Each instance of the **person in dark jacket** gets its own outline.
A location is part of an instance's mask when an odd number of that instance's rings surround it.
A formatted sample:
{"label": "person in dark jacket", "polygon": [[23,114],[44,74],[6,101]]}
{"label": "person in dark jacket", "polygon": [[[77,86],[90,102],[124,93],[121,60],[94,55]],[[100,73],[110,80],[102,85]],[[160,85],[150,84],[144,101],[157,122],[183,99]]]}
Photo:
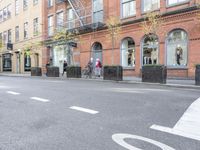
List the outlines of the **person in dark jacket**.
{"label": "person in dark jacket", "polygon": [[88,73],[90,79],[92,77],[93,69],[93,58],[91,58],[87,65],[87,66],[89,73],[88,71],[89,75]]}
{"label": "person in dark jacket", "polygon": [[67,72],[67,67],[68,65],[66,61],[66,59],[63,64],[63,72],[62,76],[63,76],[65,71],[67,74],[66,70]]}

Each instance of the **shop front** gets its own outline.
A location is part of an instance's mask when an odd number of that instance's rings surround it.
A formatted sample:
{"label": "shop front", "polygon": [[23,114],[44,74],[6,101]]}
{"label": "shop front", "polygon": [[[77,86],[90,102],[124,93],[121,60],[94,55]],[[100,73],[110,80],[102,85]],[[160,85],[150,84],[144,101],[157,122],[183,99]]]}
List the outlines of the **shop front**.
{"label": "shop front", "polygon": [[12,54],[11,53],[7,53],[2,55],[3,67],[3,71],[7,71],[11,72],[12,70]]}

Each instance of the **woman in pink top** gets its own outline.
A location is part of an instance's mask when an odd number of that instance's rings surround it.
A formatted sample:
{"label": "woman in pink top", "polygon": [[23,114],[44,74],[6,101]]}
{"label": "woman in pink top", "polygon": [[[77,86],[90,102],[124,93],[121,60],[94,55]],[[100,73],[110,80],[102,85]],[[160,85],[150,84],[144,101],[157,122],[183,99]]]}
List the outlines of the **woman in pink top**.
{"label": "woman in pink top", "polygon": [[97,58],[96,61],[95,70],[96,76],[100,77],[101,73],[102,64],[101,63],[99,58]]}

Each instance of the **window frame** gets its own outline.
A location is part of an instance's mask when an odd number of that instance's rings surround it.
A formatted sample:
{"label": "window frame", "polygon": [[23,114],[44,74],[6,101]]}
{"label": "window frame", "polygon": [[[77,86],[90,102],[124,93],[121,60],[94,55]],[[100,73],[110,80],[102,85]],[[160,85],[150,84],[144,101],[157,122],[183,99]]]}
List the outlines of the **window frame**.
{"label": "window frame", "polygon": [[[151,12],[151,11],[160,10],[161,3],[159,2],[162,0],[157,0],[159,3],[159,7],[155,9],[152,9],[152,8],[149,10],[145,11],[144,8],[144,1],[146,0],[142,0],[142,4],[141,7],[142,13]],[[152,0],[151,1],[151,8],[152,6]],[[169,0],[167,0],[167,1],[168,1]]]}
{"label": "window frame", "polygon": [[[18,42],[19,40],[19,26],[16,26],[15,29],[15,42]],[[18,30],[17,31],[17,29],[18,29]]]}
{"label": "window frame", "polygon": [[[100,21],[104,22],[104,4],[103,0],[102,1],[102,9],[95,11],[94,10],[94,0],[92,0],[92,22],[95,23],[99,22]],[[102,20],[95,21],[94,19],[95,19],[94,15],[99,13],[102,12]]]}
{"label": "window frame", "polygon": [[9,29],[7,35],[7,40],[8,38],[7,43],[12,43],[12,31],[13,30]]}
{"label": "window frame", "polygon": [[[56,14],[56,30],[61,30],[64,26],[64,12],[62,9],[60,12],[59,10]],[[61,15],[62,13],[62,17],[60,20],[59,19],[59,15]],[[62,19],[62,21],[60,21],[61,19]]]}
{"label": "window frame", "polygon": [[[127,2],[123,2],[123,0],[120,0],[120,11],[121,11],[120,15],[121,19],[127,19],[125,18],[135,17],[137,13],[137,5],[136,0],[129,0]],[[123,5],[129,3],[133,1],[134,2],[135,1],[135,14],[128,16],[124,17],[123,14]]]}
{"label": "window frame", "polygon": [[[141,41],[140,51],[141,53],[140,58],[141,56],[140,63],[140,67],[144,66],[145,64],[143,62],[144,58],[143,60],[144,52],[144,40],[149,36],[146,35],[144,36],[143,37]],[[157,65],[160,64],[160,59],[159,61],[160,56],[159,58],[160,54],[160,45],[159,36],[155,34],[153,34],[157,39],[158,44],[157,45],[157,52],[158,50],[157,54],[158,58],[157,56],[157,64],[156,62]]]}
{"label": "window frame", "polygon": [[39,0],[33,0],[33,5],[37,5]]}
{"label": "window frame", "polygon": [[[173,4],[169,4],[169,0],[166,0],[166,7],[172,7],[184,4],[190,2],[190,0],[186,0],[182,2],[178,2]],[[180,0],[176,0],[178,1]]]}
{"label": "window frame", "polygon": [[[53,36],[54,32],[54,30],[53,26],[54,28],[54,17],[53,19],[54,15],[49,15],[47,21],[47,27],[48,33],[48,37]],[[49,21],[50,17],[52,20],[52,24],[53,25],[49,26]],[[52,28],[53,28],[52,30],[51,27]],[[52,34],[51,32],[52,31]],[[50,35],[50,33],[51,33],[51,34]]]}
{"label": "window frame", "polygon": [[23,0],[23,10],[27,10],[28,8],[28,0]]}
{"label": "window frame", "polygon": [[24,25],[24,39],[28,39],[28,22],[25,22]]}
{"label": "window frame", "polygon": [[[47,3],[47,7],[49,8],[53,7],[53,0],[48,0]],[[52,3],[49,3],[50,2]]]}
{"label": "window frame", "polygon": [[[66,15],[66,18],[67,18],[66,20],[67,20],[67,29],[72,29],[75,28],[75,22],[77,21],[75,19],[76,18],[74,12],[72,8],[69,8],[67,9],[67,15]],[[68,14],[72,13],[72,15],[73,17],[72,18],[69,18],[69,16],[72,16]],[[73,24],[73,25],[72,24]],[[72,26],[71,25],[72,25]],[[73,26],[73,27],[72,27]]]}
{"label": "window frame", "polygon": [[[167,36],[165,40],[165,55],[166,53],[165,58],[165,65],[168,67],[166,68],[173,69],[187,69],[188,67],[189,54],[188,56],[189,52],[189,36],[187,32],[183,29],[179,28],[176,29],[174,29],[169,32],[168,32]],[[187,40],[186,38],[187,44],[187,59],[186,57],[187,61],[186,60],[187,64],[188,65],[179,65],[181,66],[175,65],[176,66],[172,65],[168,65],[167,59],[168,55],[168,48],[167,47],[169,43],[168,44],[168,39],[171,33],[173,33],[175,31],[177,30],[185,32],[186,36],[187,34]],[[183,41],[182,43],[184,43]]]}
{"label": "window frame", "polygon": [[40,33],[38,33],[39,31],[39,18],[37,17],[33,19],[33,35],[36,36]]}
{"label": "window frame", "polygon": [[[128,51],[129,50],[133,50],[134,55],[135,57],[136,56],[136,46],[134,39],[131,37],[126,37],[121,40],[120,49],[120,63],[123,67],[125,69],[134,69],[136,65],[135,63],[133,66],[123,66],[122,61],[122,52],[123,50]],[[124,41],[127,40],[130,39],[134,42],[134,47],[131,47],[127,49],[123,48],[122,47]],[[135,58],[135,62],[136,61],[136,57]]]}
{"label": "window frame", "polygon": [[20,0],[15,0],[15,15],[18,15],[19,13],[20,8],[19,1]]}

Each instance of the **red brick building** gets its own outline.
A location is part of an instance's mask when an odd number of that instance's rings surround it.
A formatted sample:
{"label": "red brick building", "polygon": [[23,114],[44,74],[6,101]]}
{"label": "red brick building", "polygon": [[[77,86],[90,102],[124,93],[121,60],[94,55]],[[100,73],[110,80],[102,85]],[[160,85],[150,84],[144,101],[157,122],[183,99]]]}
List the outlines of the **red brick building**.
{"label": "red brick building", "polygon": [[[94,59],[99,58],[104,65],[109,65],[114,64],[123,66],[125,75],[134,76],[139,76],[141,72],[141,67],[145,64],[163,64],[167,66],[168,70],[168,76],[179,77],[194,77],[195,65],[196,64],[200,63],[200,23],[198,19],[198,15],[200,12],[197,6],[199,0],[71,0],[65,1],[59,0],[51,5],[51,0],[49,0],[47,5],[48,7],[44,9],[44,14],[46,18],[44,21],[44,30],[48,33],[46,37],[50,39],[53,32],[61,26],[68,29],[77,29],[81,35],[76,49],[64,44],[48,44],[48,49],[42,53],[47,55],[46,60],[44,58],[44,64],[50,59],[54,65],[60,66],[62,70],[62,64],[65,59],[70,63],[81,65],[83,68],[92,56]],[[161,14],[163,20],[160,34],[154,36],[154,42],[144,34],[142,30],[141,23],[144,19],[144,15],[151,11],[155,11]],[[109,37],[108,30],[105,24],[110,16],[118,16],[122,23],[120,34],[114,43],[114,49],[112,49],[112,41]],[[72,50],[73,54],[69,54]]]}

